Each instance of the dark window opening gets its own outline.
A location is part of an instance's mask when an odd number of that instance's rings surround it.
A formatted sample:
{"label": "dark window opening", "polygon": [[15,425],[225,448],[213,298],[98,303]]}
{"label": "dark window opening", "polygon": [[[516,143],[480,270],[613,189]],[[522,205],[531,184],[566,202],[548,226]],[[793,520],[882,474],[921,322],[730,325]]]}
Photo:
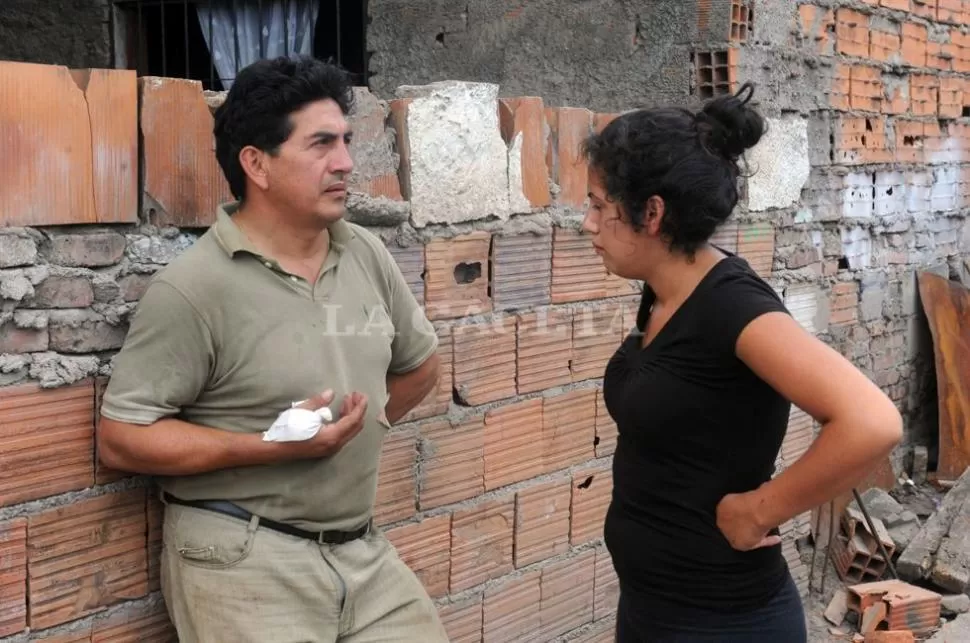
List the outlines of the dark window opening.
{"label": "dark window opening", "polygon": [[[199,80],[205,89],[219,91],[227,89],[238,70],[255,59],[304,51],[319,59],[336,62],[348,70],[355,85],[368,85],[366,40],[367,0],[120,0],[114,4],[114,54],[116,67],[136,70],[139,76],[160,76]],[[223,51],[222,57],[211,55],[210,40],[216,52]],[[317,17],[312,21],[311,7],[316,7]],[[283,15],[289,15],[291,20],[282,20]]]}

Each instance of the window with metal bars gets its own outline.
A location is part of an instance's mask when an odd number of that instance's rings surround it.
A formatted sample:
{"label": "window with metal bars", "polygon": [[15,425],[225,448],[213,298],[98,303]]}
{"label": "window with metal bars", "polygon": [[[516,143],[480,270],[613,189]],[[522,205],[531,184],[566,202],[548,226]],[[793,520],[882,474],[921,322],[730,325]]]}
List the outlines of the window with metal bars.
{"label": "window with metal bars", "polygon": [[218,91],[228,89],[239,70],[257,59],[302,53],[339,63],[350,72],[356,85],[367,85],[367,55],[366,46],[367,0],[117,0],[114,6],[114,47],[116,67],[136,70],[140,77],[149,75],[186,78],[202,81],[203,88]]}

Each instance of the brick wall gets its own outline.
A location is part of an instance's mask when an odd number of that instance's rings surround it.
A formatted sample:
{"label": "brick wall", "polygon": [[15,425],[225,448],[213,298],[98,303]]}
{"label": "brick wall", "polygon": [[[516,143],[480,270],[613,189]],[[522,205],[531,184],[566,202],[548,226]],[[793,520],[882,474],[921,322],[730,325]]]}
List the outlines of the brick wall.
{"label": "brick wall", "polygon": [[[350,216],[383,238],[439,332],[445,373],[437,390],[388,435],[382,459],[377,519],[435,598],[455,641],[506,641],[524,631],[528,640],[609,640],[617,586],[600,538],[616,434],[599,394],[603,365],[634,318],[637,286],[608,274],[578,229],[587,185],[575,143],[614,116],[577,106],[553,107],[537,96],[500,98],[493,84],[446,83],[401,89],[387,104],[359,89]],[[125,334],[127,320],[152,274],[190,245],[211,222],[214,206],[229,196],[212,154],[210,109],[221,99],[184,80],[134,77],[133,73],[0,62],[3,119],[21,126],[6,132],[0,207],[0,641],[60,640],[164,639],[166,619],[158,595],[159,507],[146,480],[100,467],[94,452],[98,399]],[[717,243],[744,256],[779,291],[799,322],[855,361],[895,399],[907,420],[907,442],[932,442],[920,405],[932,404],[932,356],[921,343],[914,274],[919,269],[961,272],[966,254],[965,108],[964,28],[955,23],[970,4],[887,2],[810,3],[790,8],[784,51],[821,81],[811,109],[795,109],[768,89],[758,94],[771,129],[749,160],[754,169],[737,216],[718,233]],[[763,41],[757,4],[733,3],[724,44],[684,55],[700,93],[717,93],[759,73],[757,61],[783,46]],[[805,451],[818,427],[796,408],[778,464],[783,468]],[[785,551],[804,590],[806,577],[794,543],[811,528],[807,514],[785,525]]]}

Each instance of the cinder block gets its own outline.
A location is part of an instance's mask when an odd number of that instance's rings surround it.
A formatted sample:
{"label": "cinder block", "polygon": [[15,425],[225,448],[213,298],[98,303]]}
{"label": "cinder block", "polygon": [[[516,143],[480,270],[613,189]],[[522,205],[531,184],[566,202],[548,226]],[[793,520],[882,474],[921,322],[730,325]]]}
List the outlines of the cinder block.
{"label": "cinder block", "polygon": [[494,310],[513,310],[549,304],[552,275],[552,234],[524,234],[522,235],[496,235],[492,237],[492,303]]}
{"label": "cinder block", "polygon": [[902,47],[902,60],[907,65],[915,67],[922,67],[926,65],[928,45],[928,32],[926,26],[913,22],[904,22],[901,27]]}
{"label": "cinder block", "polygon": [[623,309],[618,303],[608,302],[576,310],[573,315],[571,370],[573,382],[602,378],[608,361],[616,351],[625,333],[624,326]]}
{"label": "cinder block", "polygon": [[602,298],[606,296],[605,282],[607,273],[602,261],[595,251],[588,236],[578,231],[562,228],[555,228],[553,236],[551,301],[556,304]]}
{"label": "cinder block", "polygon": [[166,643],[177,640],[177,634],[164,605],[160,604],[138,609],[128,607],[106,619],[97,621],[92,625],[91,643],[112,643],[118,641],[137,641],[141,643]]}
{"label": "cinder block", "polygon": [[570,543],[575,546],[602,538],[603,523],[612,496],[612,471],[610,463],[598,463],[572,472],[572,487]]}
{"label": "cinder block", "polygon": [[541,398],[517,402],[490,410],[485,415],[485,486],[488,491],[533,478],[543,473],[543,450],[541,445],[543,404]]}
{"label": "cinder block", "polygon": [[836,21],[836,44],[838,53],[850,56],[866,58],[869,54],[869,18],[866,14],[846,8],[841,8],[836,11],[835,17]]}
{"label": "cinder block", "polygon": [[386,102],[379,99],[364,87],[354,87],[355,107],[348,120],[354,134],[351,151],[354,162],[354,170],[348,182],[349,189],[377,197],[384,197],[394,200],[402,200],[403,196],[401,190],[397,167],[392,147],[393,133],[386,128],[389,110]]}
{"label": "cinder block", "polygon": [[536,570],[505,582],[500,585],[486,589],[484,599],[484,625],[482,639],[483,643],[503,643],[509,641],[527,641],[548,640],[538,638],[541,626],[540,615],[541,593],[541,570]]}
{"label": "cinder block", "polygon": [[619,598],[619,583],[610,554],[604,545],[596,548],[594,588],[594,619],[598,621],[616,612]]}
{"label": "cinder block", "polygon": [[457,223],[493,217],[503,221],[510,217],[508,166],[508,150],[499,130],[498,84],[456,81],[443,81],[417,87],[399,87],[397,97],[411,101],[391,105],[399,140],[404,139],[404,145],[397,145],[401,158],[401,170],[408,173],[407,180],[402,180],[411,203],[411,222],[416,228],[439,223]]}
{"label": "cinder block", "polygon": [[542,391],[554,387],[569,384],[572,378],[570,366],[574,358],[573,345],[573,319],[570,311],[551,308],[543,308],[534,312],[519,315],[517,319],[516,376],[517,392],[523,394]]}
{"label": "cinder block", "polygon": [[445,604],[439,608],[438,612],[449,639],[453,643],[481,643],[483,634],[483,597],[480,593],[460,602]]}
{"label": "cinder block", "polygon": [[10,636],[24,631],[27,627],[27,558],[26,554],[27,538],[27,521],[23,517],[0,523],[0,600],[0,637]]}
{"label": "cinder block", "polygon": [[142,76],[139,80],[140,96],[140,126],[142,145],[145,206],[152,224],[185,227],[204,227],[214,223],[217,206],[233,198],[215,155],[213,132],[213,117],[203,97],[201,83],[193,80]]}
{"label": "cinder block", "polygon": [[594,457],[596,403],[595,396],[595,389],[581,389],[549,397],[543,398],[542,425],[542,438],[543,468],[548,473],[582,463]]}
{"label": "cinder block", "polygon": [[45,629],[96,613],[124,599],[144,596],[148,591],[146,495],[144,489],[107,494],[28,516],[28,554],[29,622],[31,629]]}
{"label": "cinder block", "polygon": [[475,406],[513,397],[516,393],[516,322],[514,317],[503,317],[487,322],[458,326],[453,328],[454,354],[454,388],[459,402],[466,405]]}
{"label": "cinder block", "polygon": [[0,454],[5,475],[0,478],[0,506],[6,506],[86,488],[94,484],[94,383],[89,379],[76,384],[46,390],[32,384],[0,388]]}
{"label": "cinder block", "polygon": [[416,491],[415,472],[417,457],[416,435],[412,429],[400,431],[394,431],[387,434],[384,440],[380,464],[374,514],[375,524],[382,525],[407,519],[413,516],[416,510]]}
{"label": "cinder block", "polygon": [[425,247],[417,244],[406,247],[391,244],[386,247],[394,259],[412,293],[420,305],[425,305],[425,286],[424,282],[425,260]]}
{"label": "cinder block", "polygon": [[515,567],[520,568],[569,551],[569,536],[571,489],[570,478],[536,485],[520,491],[516,495],[515,546]]}
{"label": "cinder block", "polygon": [[0,121],[18,124],[7,141],[9,165],[3,171],[5,179],[0,186],[0,224],[15,226],[137,222],[138,141],[137,136],[137,87],[135,71],[102,69],[69,71],[66,67],[3,60],[0,64],[0,84],[6,88],[5,99],[0,106]]}
{"label": "cinder block", "polygon": [[548,641],[555,640],[559,636],[593,621],[594,611],[595,551],[590,548],[577,555],[543,568],[541,581],[540,634],[537,640]]}
{"label": "cinder block", "polygon": [[440,360],[440,376],[435,387],[422,402],[401,419],[399,423],[409,422],[441,415],[447,412],[452,400],[453,375],[454,371],[453,339],[450,327],[442,327],[437,330],[439,344],[437,352]]}
{"label": "cinder block", "polygon": [[431,241],[425,247],[425,275],[426,291],[425,303],[429,319],[457,318],[491,311],[491,302],[489,294],[489,275],[490,233],[483,231],[476,231],[468,234],[449,239],[438,238]]}
{"label": "cinder block", "polygon": [[447,595],[449,586],[450,564],[451,514],[444,514],[401,526],[387,531],[386,536],[396,549],[401,559],[415,573],[430,596],[436,598]]}
{"label": "cinder block", "polygon": [[[481,502],[472,507],[456,511],[453,516],[451,547],[450,593],[457,593],[513,571],[513,547],[514,497],[509,496],[504,498]],[[486,623],[488,611],[486,604]]]}
{"label": "cinder block", "polygon": [[549,172],[545,162],[546,148],[546,127],[544,101],[538,97],[518,97],[499,99],[499,113],[502,136],[509,148],[509,177],[510,202],[514,211],[529,213],[534,206],[540,208],[550,205]]}
{"label": "cinder block", "polygon": [[772,272],[774,251],[774,227],[769,223],[752,223],[739,226],[738,249],[738,255],[745,259],[762,278],[770,278]]}
{"label": "cinder block", "polygon": [[546,117],[550,130],[550,138],[547,150],[547,162],[552,171],[553,180],[559,185],[559,192],[556,199],[557,203],[579,209],[584,208],[587,197],[587,163],[580,153],[582,143],[592,132],[592,113],[589,109],[574,107],[546,108]]}
{"label": "cinder block", "polygon": [[484,425],[482,417],[478,417],[454,426],[447,418],[423,425],[420,430],[422,439],[421,451],[423,456],[419,489],[419,509],[424,510],[472,498],[484,492]]}

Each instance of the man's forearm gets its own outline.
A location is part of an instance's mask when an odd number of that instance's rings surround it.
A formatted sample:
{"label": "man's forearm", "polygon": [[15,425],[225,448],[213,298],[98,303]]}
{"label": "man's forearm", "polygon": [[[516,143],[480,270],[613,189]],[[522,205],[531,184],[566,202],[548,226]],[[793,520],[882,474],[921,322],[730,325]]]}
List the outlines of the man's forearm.
{"label": "man's forearm", "polygon": [[415,369],[403,374],[388,374],[387,379],[387,389],[390,397],[385,407],[385,414],[389,423],[394,424],[409,413],[414,408],[420,404],[437,385],[440,377],[440,360],[435,354]]}
{"label": "man's forearm", "polygon": [[108,467],[127,472],[151,475],[190,475],[227,468],[280,462],[294,457],[292,443],[264,442],[260,433],[244,434],[206,427],[174,419],[164,419],[146,427],[121,423],[102,417],[98,441],[99,458]]}

